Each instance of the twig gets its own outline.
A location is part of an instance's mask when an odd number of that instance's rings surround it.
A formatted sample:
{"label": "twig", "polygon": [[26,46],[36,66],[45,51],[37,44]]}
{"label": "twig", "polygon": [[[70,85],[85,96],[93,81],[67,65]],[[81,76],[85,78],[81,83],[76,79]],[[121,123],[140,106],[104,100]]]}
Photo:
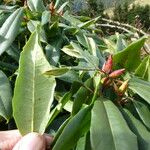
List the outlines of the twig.
{"label": "twig", "polygon": [[96,24],[96,26],[105,27],[116,28],[124,31],[131,34],[135,34],[134,33],[127,29],[123,27],[121,27],[117,25],[103,24]]}
{"label": "twig", "polygon": [[138,32],[139,33],[141,33],[143,35],[149,35],[142,30],[140,30],[133,26],[128,24],[117,22],[119,21],[108,20],[110,19],[101,18],[102,21],[105,21],[110,23],[115,24],[119,26],[122,26],[130,28]]}

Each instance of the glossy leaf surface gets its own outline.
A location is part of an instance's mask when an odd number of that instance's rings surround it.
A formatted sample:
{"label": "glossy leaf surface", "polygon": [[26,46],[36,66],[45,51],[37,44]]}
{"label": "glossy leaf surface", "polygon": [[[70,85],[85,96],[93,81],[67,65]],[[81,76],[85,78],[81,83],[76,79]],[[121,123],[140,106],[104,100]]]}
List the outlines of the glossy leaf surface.
{"label": "glossy leaf surface", "polygon": [[147,82],[143,80],[136,78],[132,78],[129,82],[129,88],[131,89],[140,96],[148,103],[150,104],[150,82]]}
{"label": "glossy leaf surface", "polygon": [[127,47],[123,50],[114,55],[114,57],[113,58],[115,63],[117,67],[122,68],[124,68],[129,71],[133,71],[137,68],[141,61],[140,56],[141,52],[141,48],[142,48],[146,39],[147,38],[142,38],[134,42]]}
{"label": "glossy leaf surface", "polygon": [[89,126],[90,118],[90,114],[91,106],[89,106],[85,108],[80,110],[80,112],[74,116],[74,117],[70,119],[68,123],[62,132],[62,133],[59,137],[54,146],[52,149],[53,150],[66,150],[67,147],[68,150],[74,147],[78,140],[81,136],[82,135],[86,132]]}
{"label": "glossy leaf surface", "polygon": [[126,120],[130,128],[137,136],[138,143],[139,147],[139,150],[149,150],[150,148],[150,133],[141,122],[134,117],[127,109],[126,110],[125,108],[123,113]]}
{"label": "glossy leaf surface", "polygon": [[106,99],[101,98],[96,101],[92,110],[91,127],[90,131],[91,133],[91,141],[92,149],[95,150],[104,150],[104,149],[108,150],[112,149],[110,150],[138,150],[137,142],[136,137],[130,130],[127,125],[121,114],[115,105],[110,101]]}

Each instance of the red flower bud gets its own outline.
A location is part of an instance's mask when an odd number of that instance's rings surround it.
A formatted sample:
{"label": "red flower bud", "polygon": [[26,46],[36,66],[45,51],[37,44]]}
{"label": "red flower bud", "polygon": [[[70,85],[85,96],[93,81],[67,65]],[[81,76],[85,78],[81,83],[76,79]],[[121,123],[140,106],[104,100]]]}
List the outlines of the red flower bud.
{"label": "red flower bud", "polygon": [[52,15],[53,13],[54,15],[55,10],[53,0],[49,5],[49,9]]}
{"label": "red flower bud", "polygon": [[112,78],[116,78],[123,74],[125,71],[125,69],[118,69],[120,70],[116,70],[109,74],[109,77]]}
{"label": "red flower bud", "polygon": [[112,71],[113,63],[112,55],[110,55],[107,60],[103,65],[102,70],[103,71],[108,74]]}

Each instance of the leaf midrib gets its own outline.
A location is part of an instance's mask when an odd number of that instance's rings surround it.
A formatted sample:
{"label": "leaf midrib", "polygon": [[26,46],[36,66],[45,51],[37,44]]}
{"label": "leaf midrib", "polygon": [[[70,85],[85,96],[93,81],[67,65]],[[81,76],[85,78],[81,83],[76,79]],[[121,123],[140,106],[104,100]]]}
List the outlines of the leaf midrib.
{"label": "leaf midrib", "polygon": [[[34,129],[34,120],[35,114],[34,116],[35,112],[35,106],[34,108],[35,104],[35,85],[36,71],[35,66],[36,68],[36,53],[35,48],[36,50],[36,45],[34,44],[33,51],[33,70],[34,68],[33,73],[33,89],[32,102],[32,107],[33,105],[32,110],[32,116],[31,120],[32,118],[31,126],[31,130],[33,133]],[[37,38],[35,35],[35,42],[33,42],[36,43]]]}

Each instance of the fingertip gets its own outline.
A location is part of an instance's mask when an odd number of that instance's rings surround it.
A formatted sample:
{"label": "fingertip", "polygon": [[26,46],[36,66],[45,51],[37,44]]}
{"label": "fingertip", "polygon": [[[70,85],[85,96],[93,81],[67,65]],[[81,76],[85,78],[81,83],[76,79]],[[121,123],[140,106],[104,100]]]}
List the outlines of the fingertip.
{"label": "fingertip", "polygon": [[37,133],[33,132],[31,133],[30,133],[26,135],[17,143],[13,149],[14,150],[36,150],[34,149],[39,150],[45,150],[46,146],[45,147],[46,143],[45,138],[41,135]]}

